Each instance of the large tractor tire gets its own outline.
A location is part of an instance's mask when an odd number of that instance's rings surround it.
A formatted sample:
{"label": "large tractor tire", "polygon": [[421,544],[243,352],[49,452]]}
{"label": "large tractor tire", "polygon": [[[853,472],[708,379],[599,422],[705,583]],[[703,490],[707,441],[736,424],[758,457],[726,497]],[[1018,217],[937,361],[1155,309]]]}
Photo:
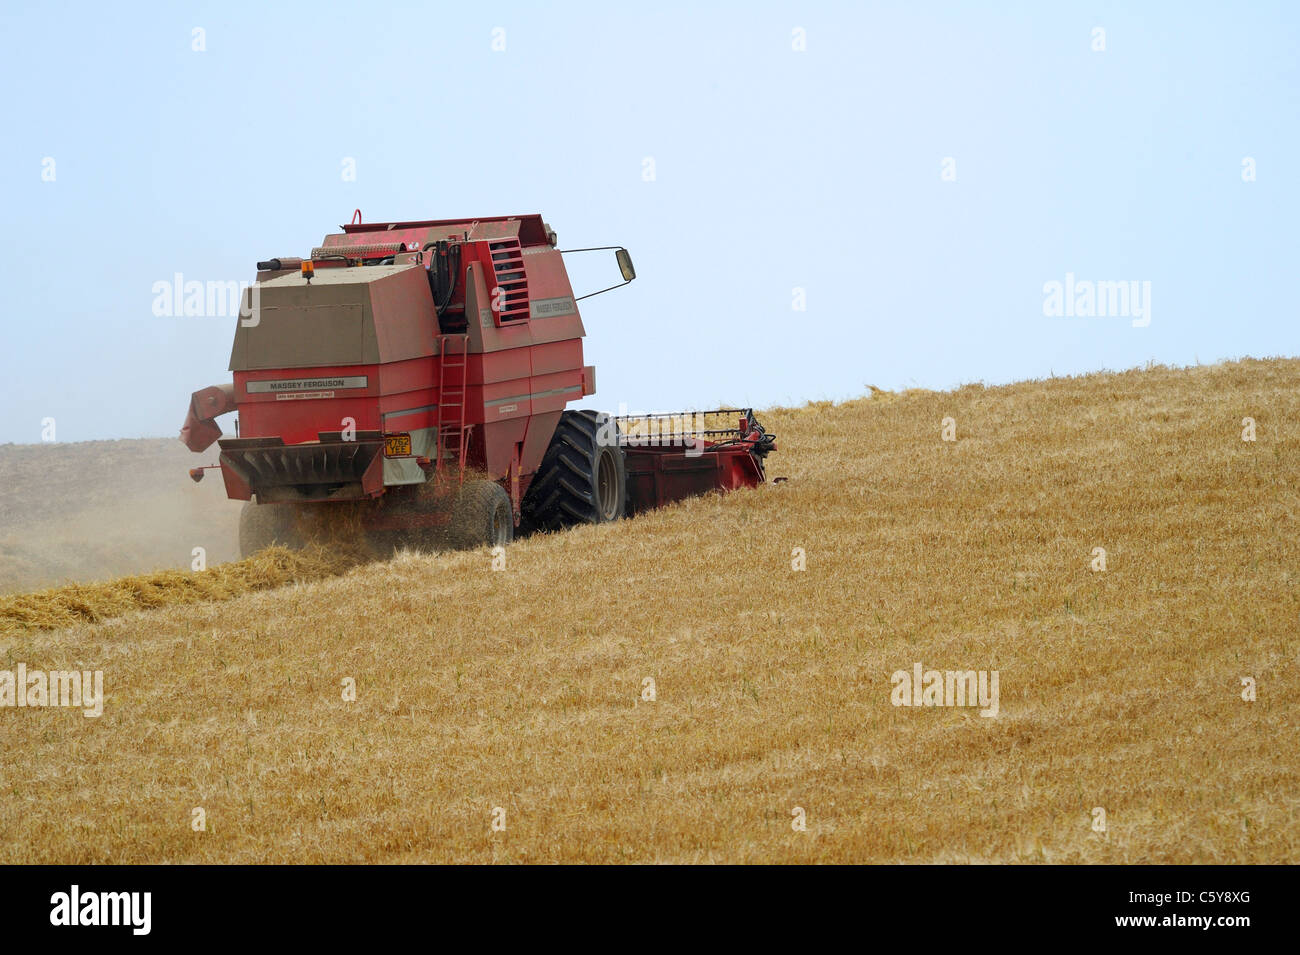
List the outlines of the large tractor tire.
{"label": "large tractor tire", "polygon": [[302,548],[303,541],[298,529],[298,517],[295,505],[288,503],[256,504],[249,501],[241,510],[239,526],[239,537],[241,557],[248,557],[274,544],[294,548]]}
{"label": "large tractor tire", "polygon": [[513,540],[514,528],[513,511],[509,495],[498,483],[486,480],[476,479],[465,482],[456,497],[448,536],[452,547],[459,549],[505,546]]}
{"label": "large tractor tire", "polygon": [[597,437],[609,419],[605,413],[588,410],[563,412],[536,475],[522,504],[526,519],[531,528],[548,531],[575,525],[605,523],[623,518],[626,506],[626,463],[624,449],[615,443],[599,443]]}

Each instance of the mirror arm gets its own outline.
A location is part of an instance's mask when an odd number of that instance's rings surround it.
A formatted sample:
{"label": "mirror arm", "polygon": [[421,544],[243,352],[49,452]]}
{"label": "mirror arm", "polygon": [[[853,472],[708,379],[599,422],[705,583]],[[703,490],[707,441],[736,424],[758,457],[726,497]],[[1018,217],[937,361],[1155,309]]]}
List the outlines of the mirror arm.
{"label": "mirror arm", "polygon": [[[557,250],[561,255],[571,253],[594,251],[602,251],[613,250],[626,253],[626,248],[622,246],[606,246],[561,250]],[[635,278],[635,274],[633,278],[609,287],[574,298],[575,302],[622,287],[631,283]]]}
{"label": "mirror arm", "polygon": [[633,280],[628,280],[623,282],[595,292],[585,294],[574,299],[575,302],[618,288],[622,287],[630,283]]}

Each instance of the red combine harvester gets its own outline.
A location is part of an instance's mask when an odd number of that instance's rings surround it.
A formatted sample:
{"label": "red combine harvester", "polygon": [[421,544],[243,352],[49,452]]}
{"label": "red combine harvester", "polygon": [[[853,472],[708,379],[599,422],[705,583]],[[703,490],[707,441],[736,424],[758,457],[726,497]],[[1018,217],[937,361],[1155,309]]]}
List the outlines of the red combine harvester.
{"label": "red combine harvester", "polygon": [[[582,339],[585,332],[554,231],[538,215],[362,224],[359,215],[306,257],[259,261],[256,282],[245,293],[230,359],[234,382],[194,392],[180,438],[195,453],[219,442],[221,471],[229,498],[248,501],[240,518],[241,551],[246,555],[272,543],[300,544],[303,514],[340,502],[359,502],[364,530],[459,547],[506,545],[520,526],[545,530],[612,520],[704,491],[753,487],[765,480],[763,460],[775,445],[748,409],[618,418],[590,410],[565,410],[569,402],[595,393],[595,368],[583,364]],[[621,246],[613,248],[623,279],[614,289],[636,278],[630,256]],[[235,438],[223,438],[216,417],[237,410]]]}

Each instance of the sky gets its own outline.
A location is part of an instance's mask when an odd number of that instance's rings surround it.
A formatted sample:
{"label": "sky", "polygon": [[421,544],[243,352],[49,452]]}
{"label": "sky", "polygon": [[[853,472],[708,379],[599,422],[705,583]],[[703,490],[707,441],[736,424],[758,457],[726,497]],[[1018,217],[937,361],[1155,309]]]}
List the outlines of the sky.
{"label": "sky", "polygon": [[[277,4],[228,1],[196,4],[6,4],[0,14],[0,276],[3,280],[0,443],[176,435],[194,389],[225,381],[235,319],[227,315],[157,315],[157,282],[251,282],[257,259],[307,253],[361,208],[365,222],[542,213],[566,248],[626,245],[639,273],[633,284],[582,303],[587,363],[596,364],[598,390],[586,406],[634,412],[850,399],[868,388],[944,388],[1131,367],[1300,354],[1295,257],[1300,248],[1300,3],[492,3]],[[578,293],[618,282],[612,257],[569,260]]]}

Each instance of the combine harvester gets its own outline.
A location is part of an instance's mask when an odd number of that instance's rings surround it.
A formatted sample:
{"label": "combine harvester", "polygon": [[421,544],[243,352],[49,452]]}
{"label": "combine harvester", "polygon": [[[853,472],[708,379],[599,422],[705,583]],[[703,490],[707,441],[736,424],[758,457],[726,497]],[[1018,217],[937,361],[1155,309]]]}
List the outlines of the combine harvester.
{"label": "combine harvester", "polygon": [[[583,365],[583,324],[554,231],[538,215],[363,224],[358,211],[342,233],[329,235],[307,258],[277,258],[257,263],[257,282],[246,290],[231,355],[232,383],[195,391],[180,438],[195,453],[220,443],[219,466],[229,498],[248,501],[240,517],[240,545],[246,556],[274,542],[301,545],[310,512],[355,501],[364,532],[411,543],[465,547],[505,545],[519,528],[553,530],[576,524],[606,522],[705,491],[754,487],[765,480],[764,458],[776,445],[748,409],[618,418],[592,410],[566,410],[567,403],[596,393],[594,367]],[[636,276],[626,248],[601,247],[614,250],[623,281],[601,292],[629,284]],[[224,438],[215,418],[237,410],[236,438]],[[190,470],[197,482],[206,468]]]}

